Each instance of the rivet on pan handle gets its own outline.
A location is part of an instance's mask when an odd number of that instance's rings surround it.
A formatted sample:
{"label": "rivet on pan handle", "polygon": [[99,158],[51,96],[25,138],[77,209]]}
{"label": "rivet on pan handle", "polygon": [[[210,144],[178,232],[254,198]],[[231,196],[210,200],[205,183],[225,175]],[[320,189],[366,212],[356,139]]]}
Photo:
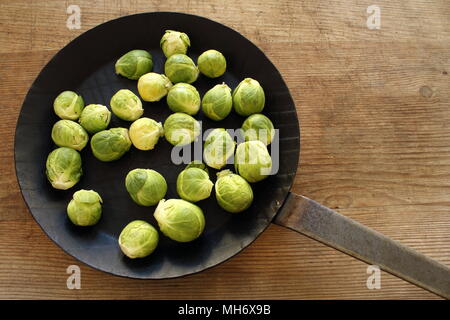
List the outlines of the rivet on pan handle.
{"label": "rivet on pan handle", "polygon": [[275,219],[276,224],[289,228],[370,264],[378,265],[383,270],[447,299],[450,299],[450,268],[379,233],[318,203],[303,196],[290,193],[287,198],[282,209]]}

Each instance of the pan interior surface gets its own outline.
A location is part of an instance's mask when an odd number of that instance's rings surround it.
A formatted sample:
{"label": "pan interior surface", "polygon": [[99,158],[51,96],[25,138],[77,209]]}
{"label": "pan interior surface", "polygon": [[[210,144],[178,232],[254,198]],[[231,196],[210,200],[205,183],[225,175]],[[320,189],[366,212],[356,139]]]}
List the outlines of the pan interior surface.
{"label": "pan interior surface", "polygon": [[[259,49],[243,36],[229,28],[205,18],[185,14],[160,12],[131,15],[107,22],[84,33],[58,52],[39,74],[29,91],[22,107],[16,129],[15,144],[16,173],[23,196],[34,218],[48,236],[66,252],[91,267],[116,275],[134,278],[151,279],[173,278],[201,271],[228,259],[250,244],[268,225],[283,203],[294,179],[299,157],[299,129],[295,107],[287,87],[277,69]],[[217,205],[213,190],[211,198],[197,203],[205,212],[206,226],[203,235],[191,243],[177,243],[160,234],[160,242],[154,253],[143,259],[129,259],[122,254],[117,242],[118,236],[125,225],[134,219],[142,219],[157,227],[153,214],[155,207],[140,207],[132,201],[124,186],[125,176],[131,170],[137,168],[151,168],[162,174],[168,182],[167,198],[179,198],[176,192],[176,178],[186,165],[171,163],[172,146],[162,137],[153,151],[140,151],[133,147],[118,161],[107,163],[95,159],[88,145],[81,153],[83,164],[83,177],[77,185],[66,191],[56,190],[48,183],[45,174],[45,158],[55,147],[50,136],[52,126],[58,119],[53,110],[53,100],[61,91],[70,90],[80,93],[86,104],[102,104],[108,106],[113,93],[125,87],[137,94],[137,82],[115,75],[114,62],[123,54],[133,49],[146,49],[153,55],[153,72],[164,73],[165,58],[159,46],[160,39],[166,29],[183,31],[189,35],[192,44],[187,53],[195,61],[204,50],[213,49],[221,51],[227,59],[227,72],[219,78],[210,79],[201,75],[193,84],[202,96],[215,85],[224,82],[234,89],[243,78],[251,77],[259,81],[266,92],[266,106],[263,112],[272,120],[280,135],[278,173],[261,182],[252,185],[255,196],[252,206],[244,212],[237,214],[227,213]],[[74,192],[81,189],[94,189],[104,199],[102,219],[94,227],[75,227],[67,218],[66,207]],[[201,112],[194,117],[202,123],[203,131],[218,127],[238,129],[245,119],[233,112],[223,121],[215,122],[205,117]],[[143,102],[144,116],[163,122],[171,113],[164,98],[159,102]],[[128,127],[131,123],[119,119],[113,115],[109,127]],[[209,168],[211,179],[215,183],[217,170]]]}

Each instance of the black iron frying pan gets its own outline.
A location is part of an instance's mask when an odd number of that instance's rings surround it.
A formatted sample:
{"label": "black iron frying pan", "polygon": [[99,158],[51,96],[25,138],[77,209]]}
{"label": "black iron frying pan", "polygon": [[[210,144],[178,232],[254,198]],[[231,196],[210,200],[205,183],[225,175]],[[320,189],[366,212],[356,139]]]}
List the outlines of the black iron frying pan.
{"label": "black iron frying pan", "polygon": [[[450,273],[448,268],[381,235],[309,199],[289,192],[298,166],[300,140],[298,121],[294,104],[288,89],[279,72],[260,49],[234,30],[218,23],[201,17],[177,13],[159,12],[126,16],[100,25],[79,36],[56,54],[40,73],[27,94],[18,120],[15,138],[15,159],[17,176],[23,196],[34,218],[48,236],[66,252],[91,267],[113,274],[132,278],[151,279],[173,278],[198,272],[218,264],[235,255],[252,242],[272,222],[288,227],[371,264],[377,264],[384,270],[445,297],[450,298]],[[120,160],[110,163],[101,162],[94,158],[89,147],[82,151],[84,177],[72,190],[59,191],[52,188],[46,180],[44,167],[47,154],[55,148],[50,138],[51,126],[58,120],[52,109],[52,103],[57,94],[64,90],[72,90],[81,94],[86,102],[108,105],[111,97],[118,89],[127,88],[137,93],[136,82],[114,75],[114,64],[117,58],[131,49],[148,49],[154,57],[154,72],[163,73],[164,57],[159,47],[159,39],[166,29],[181,30],[189,34],[192,44],[188,54],[195,60],[200,53],[213,47],[227,56],[228,68],[224,76],[214,80],[201,77],[194,83],[202,96],[213,85],[225,82],[233,89],[245,76],[259,80],[266,92],[266,106],[264,113],[272,119],[280,135],[279,173],[253,186],[256,197],[251,207],[245,213],[233,214],[222,211],[213,197],[199,203],[206,216],[206,228],[204,234],[192,243],[180,244],[162,236],[157,250],[148,258],[133,260],[124,257],[117,244],[117,237],[123,227],[133,219],[144,219],[156,225],[152,215],[154,208],[140,207],[132,201],[124,187],[124,179],[129,170],[136,168],[152,168],[163,174],[170,186],[166,198],[176,198],[175,180],[184,165],[175,165],[170,160],[171,145],[162,138],[154,151],[143,152],[133,148]],[[104,198],[103,217],[96,226],[89,228],[74,227],[66,218],[65,209],[74,191],[82,188],[97,190]],[[218,124],[200,114],[196,117],[203,122],[203,130],[214,127],[239,128],[244,119],[234,113]],[[162,122],[170,113],[164,101],[156,103],[145,103],[145,115]],[[109,127],[129,127],[128,123],[114,116]]]}

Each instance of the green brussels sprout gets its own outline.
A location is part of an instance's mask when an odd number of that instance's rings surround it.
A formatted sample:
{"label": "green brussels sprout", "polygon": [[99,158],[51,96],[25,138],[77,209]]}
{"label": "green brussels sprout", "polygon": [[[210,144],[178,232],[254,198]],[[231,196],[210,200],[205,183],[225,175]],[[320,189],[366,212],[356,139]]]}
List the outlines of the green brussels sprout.
{"label": "green brussels sprout", "polygon": [[235,142],[228,132],[223,128],[216,128],[210,132],[205,141],[204,146],[203,157],[206,164],[211,167],[216,169],[220,169],[226,165],[228,159],[234,154],[235,146]]}
{"label": "green brussels sprout", "polygon": [[167,103],[170,109],[174,112],[182,112],[191,115],[197,114],[200,108],[200,96],[196,88],[190,84],[184,83],[177,83],[170,89],[167,98]]}
{"label": "green brussels sprout", "polygon": [[61,147],[54,150],[48,155],[46,162],[46,175],[53,188],[62,190],[66,190],[72,187],[77,183],[78,183],[82,175],[82,163],[80,154],[76,150],[65,147]]}
{"label": "green brussels sprout", "polygon": [[174,113],[167,118],[164,123],[164,134],[167,141],[173,145],[177,146],[181,146],[186,145],[194,141],[200,134],[200,124],[191,116],[184,113]]}
{"label": "green brussels sprout", "polygon": [[191,58],[184,54],[173,54],[166,60],[164,70],[165,75],[174,83],[184,82],[185,83],[192,83],[197,80],[199,72],[198,68],[194,63]]}
{"label": "green brussels sprout", "polygon": [[79,190],[73,194],[73,199],[69,203],[67,209],[67,214],[69,218],[72,223],[78,226],[90,226],[94,225],[98,222],[101,217],[102,211],[102,199],[98,193],[92,190]]}
{"label": "green brussels sprout", "polygon": [[143,115],[144,111],[141,100],[130,90],[126,89],[122,89],[113,95],[110,101],[111,108],[113,113],[118,117],[123,120],[128,121],[135,121]]}
{"label": "green brussels sprout", "polygon": [[229,212],[236,213],[243,211],[250,207],[253,200],[253,192],[251,186],[245,179],[238,175],[233,173],[229,170],[224,170],[216,174],[218,178],[215,184],[215,192],[217,201],[220,207]]}
{"label": "green brussels sprout", "polygon": [[132,123],[129,129],[129,135],[132,143],[137,149],[146,151],[147,150],[152,150],[157,143],[160,137],[164,136],[164,131],[161,123],[149,118],[144,117],[137,120]]}
{"label": "green brussels sprout", "polygon": [[197,62],[199,71],[204,75],[210,78],[216,78],[221,76],[225,73],[227,64],[226,65],[226,60],[222,53],[216,50],[207,50],[201,54],[198,58]]}
{"label": "green brussels sprout", "polygon": [[205,115],[209,118],[213,120],[218,121],[222,120],[228,116],[231,111],[232,107],[232,102],[231,89],[224,83],[222,84],[218,84],[208,91],[206,93],[203,97],[202,102],[202,110]]}
{"label": "green brussels sprout", "polygon": [[93,153],[96,158],[102,161],[107,162],[116,160],[120,158],[130,149],[131,145],[131,141],[128,134],[128,130],[124,128],[113,128],[108,130],[104,130],[97,133],[91,138],[91,148]]}
{"label": "green brussels sprout", "polygon": [[139,79],[142,75],[147,73],[151,71],[153,67],[153,63],[151,54],[144,50],[131,50],[118,59],[115,65],[115,72],[129,79],[134,80]]}
{"label": "green brussels sprout", "polygon": [[111,117],[111,113],[106,106],[98,104],[91,104],[86,106],[81,114],[80,119],[79,117],[79,122],[84,129],[89,133],[93,134],[106,129],[108,127]]}
{"label": "green brussels sprout", "polygon": [[133,169],[127,175],[125,181],[125,185],[128,192],[135,203],[142,206],[152,206],[157,204],[165,195],[167,191],[167,183],[163,176],[154,170],[148,169]]}
{"label": "green brussels sprout", "polygon": [[170,30],[166,30],[163,36],[160,41],[160,45],[165,56],[167,58],[174,54],[186,54],[187,50],[190,45],[190,40],[187,34],[181,32]]}
{"label": "green brussels sprout", "polygon": [[273,124],[269,118],[262,114],[253,114],[246,119],[242,125],[242,128],[245,140],[246,141],[258,140],[262,142],[266,145],[270,144],[274,136],[275,132]]}
{"label": "green brussels sprout", "polygon": [[204,169],[200,168],[202,164],[195,163],[191,163],[179,174],[177,179],[176,186],[178,195],[183,199],[187,201],[194,202],[200,201],[205,199],[209,197],[211,193],[213,185],[209,178],[208,171],[205,165],[203,164]]}
{"label": "green brussels sprout", "polygon": [[232,95],[234,108],[237,113],[242,116],[248,116],[255,113],[259,113],[263,110],[265,103],[265,96],[264,91],[259,82],[251,78],[247,78],[242,81],[239,84],[234,90]]}
{"label": "green brussels sprout", "polygon": [[84,101],[82,97],[76,93],[72,91],[64,91],[58,95],[54,101],[53,107],[55,112],[61,119],[74,120],[79,119],[84,107]]}
{"label": "green brussels sprout", "polygon": [[143,258],[151,254],[156,248],[158,244],[159,240],[159,235],[157,230],[153,226],[146,222],[141,220],[134,220],[127,225],[121,232],[119,236],[119,245],[123,253],[128,257],[132,259],[137,258]]}
{"label": "green brussels sprout", "polygon": [[167,95],[168,91],[172,86],[172,84],[168,78],[165,75],[151,72],[144,75],[139,78],[137,86],[139,94],[144,101],[153,102],[158,101],[162,98]]}
{"label": "green brussels sprout", "polygon": [[52,129],[51,136],[54,143],[60,147],[68,147],[80,151],[85,147],[88,142],[89,138],[87,133],[82,126],[75,122],[71,120],[58,120],[54,125]]}
{"label": "green brussels sprout", "polygon": [[160,229],[162,233],[173,240],[180,242],[189,242],[199,237],[203,232],[205,225],[205,220],[202,209],[196,205],[181,199],[171,199],[167,200],[162,199],[159,203],[154,213],[154,216],[158,223]]}
{"label": "green brussels sprout", "polygon": [[257,140],[255,141],[249,141],[242,143],[237,146],[235,158],[235,169],[237,173],[249,182],[257,182],[267,178],[271,171],[272,165],[272,160],[265,144]]}

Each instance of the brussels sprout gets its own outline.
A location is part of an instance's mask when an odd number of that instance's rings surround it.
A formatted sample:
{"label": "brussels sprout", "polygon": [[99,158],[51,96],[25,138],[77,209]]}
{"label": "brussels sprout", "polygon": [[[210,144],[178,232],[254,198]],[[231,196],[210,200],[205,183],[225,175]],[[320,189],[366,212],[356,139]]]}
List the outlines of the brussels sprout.
{"label": "brussels sprout", "polygon": [[115,72],[129,79],[136,80],[142,75],[151,71],[153,66],[152,57],[150,53],[144,50],[131,50],[118,59],[115,65]]}
{"label": "brussels sprout", "polygon": [[253,200],[253,192],[251,187],[247,181],[237,174],[233,174],[230,170],[224,170],[216,174],[218,178],[215,184],[215,193],[218,204],[225,210],[232,213],[237,213],[246,210],[251,204]]}
{"label": "brussels sprout", "polygon": [[174,83],[184,82],[185,83],[192,83],[197,80],[199,72],[198,68],[194,63],[191,58],[186,55],[182,54],[174,54],[169,57],[166,61],[164,66],[166,76]]}
{"label": "brussels sprout", "polygon": [[170,30],[166,30],[163,36],[160,41],[160,45],[164,54],[167,58],[174,54],[186,54],[187,50],[190,45],[190,40],[187,34],[181,32]]}
{"label": "brussels sprout", "polygon": [[134,169],[129,172],[126,177],[125,181],[125,185],[127,190],[134,202],[142,206],[152,206],[157,204],[165,195],[167,191],[167,185],[166,181],[163,176],[154,170],[148,169]]}
{"label": "brussels sprout", "polygon": [[82,175],[82,163],[80,154],[76,150],[66,147],[62,147],[52,151],[47,157],[46,166],[46,174],[49,181],[55,189],[66,190],[72,187],[77,183],[78,183]]}
{"label": "brussels sprout", "polygon": [[184,113],[174,113],[167,118],[164,123],[164,134],[167,141],[173,145],[179,146],[186,145],[192,142],[199,136],[200,132],[200,124],[191,116]]}
{"label": "brussels sprout", "polygon": [[168,78],[165,75],[151,72],[143,75],[139,78],[137,86],[139,94],[140,94],[141,98],[145,101],[151,102],[158,101],[162,98],[167,95],[168,91],[172,86],[172,84]]}
{"label": "brussels sprout", "polygon": [[80,226],[90,226],[94,225],[98,222],[101,217],[102,211],[102,199],[98,193],[92,190],[79,190],[73,194],[73,199],[69,203],[67,209],[67,213],[70,220],[73,224]]}
{"label": "brussels sprout", "polygon": [[198,92],[195,87],[189,84],[185,83],[177,83],[170,89],[167,98],[167,103],[170,109],[174,112],[182,112],[191,115],[197,114],[200,108],[200,96]]}
{"label": "brussels sprout", "polygon": [[209,197],[211,193],[213,185],[209,178],[208,172],[205,166],[203,165],[204,169],[200,168],[201,165],[197,163],[190,163],[178,176],[176,186],[178,195],[183,199],[187,201],[194,202],[200,201],[205,199]]}
{"label": "brussels sprout", "polygon": [[89,139],[89,137],[87,133],[82,126],[75,122],[71,120],[58,120],[54,125],[52,129],[51,136],[54,143],[60,147],[68,147],[80,151],[85,147]]}
{"label": "brussels sprout", "polygon": [[73,120],[77,120],[80,116],[82,112],[85,105],[82,97],[76,93],[72,91],[64,91],[58,95],[54,101],[53,107],[56,114],[62,119]]}
{"label": "brussels sprout", "polygon": [[237,113],[242,116],[248,116],[255,113],[259,113],[263,110],[265,103],[265,96],[264,91],[259,82],[251,78],[247,78],[242,81],[239,84],[234,90],[232,95],[234,108]]}
{"label": "brussels sprout", "polygon": [[120,158],[130,149],[131,145],[131,141],[128,134],[128,130],[124,128],[113,128],[108,130],[104,130],[97,133],[91,138],[91,148],[94,155],[99,160],[107,162],[116,160]]}
{"label": "brussels sprout", "polygon": [[242,125],[243,134],[246,141],[258,140],[262,142],[266,145],[270,144],[274,136],[275,132],[273,124],[269,118],[262,114],[253,114],[246,119]]}
{"label": "brussels sprout", "polygon": [[207,91],[202,100],[202,110],[205,115],[209,118],[213,120],[218,121],[222,120],[230,114],[232,107],[232,101],[231,90],[225,83],[214,86],[211,90]]}
{"label": "brussels sprout", "polygon": [[96,133],[105,129],[108,127],[111,117],[111,113],[106,106],[98,104],[91,104],[86,106],[80,116],[79,122],[84,129],[88,132],[92,134]]}
{"label": "brussels sprout", "polygon": [[205,141],[204,148],[203,157],[206,164],[211,167],[216,169],[220,169],[225,166],[228,159],[233,155],[235,148],[235,143],[233,139],[227,131],[223,128],[217,128],[212,130],[208,136]]}
{"label": "brussels sprout", "polygon": [[235,168],[236,172],[249,182],[257,182],[267,178],[271,171],[272,165],[272,160],[265,144],[258,140],[256,141],[249,141],[242,143],[237,146],[235,158]]}
{"label": "brussels sprout", "polygon": [[137,120],[133,122],[129,129],[129,135],[132,143],[137,149],[142,150],[152,150],[157,143],[160,137],[164,136],[164,131],[161,123],[149,118],[144,117]]}
{"label": "brussels sprout", "polygon": [[216,50],[207,50],[201,54],[198,58],[197,62],[199,71],[204,75],[210,78],[216,78],[221,76],[225,73],[226,69],[226,60],[222,53]]}
{"label": "brussels sprout", "polygon": [[172,199],[166,200],[162,199],[159,203],[154,213],[154,216],[158,223],[160,229],[162,233],[173,240],[180,242],[189,242],[199,237],[203,232],[205,225],[205,220],[202,209],[196,205],[184,200],[178,199]]}
{"label": "brussels sprout", "polygon": [[133,121],[141,117],[144,111],[141,100],[130,90],[126,89],[121,89],[111,98],[110,103],[112,111],[116,116],[123,120],[128,121]]}
{"label": "brussels sprout", "polygon": [[137,258],[143,258],[151,254],[156,248],[158,244],[159,240],[159,235],[157,230],[153,226],[146,222],[141,220],[136,220],[129,223],[120,233],[118,242],[121,249],[123,253],[127,256],[132,259]]}

